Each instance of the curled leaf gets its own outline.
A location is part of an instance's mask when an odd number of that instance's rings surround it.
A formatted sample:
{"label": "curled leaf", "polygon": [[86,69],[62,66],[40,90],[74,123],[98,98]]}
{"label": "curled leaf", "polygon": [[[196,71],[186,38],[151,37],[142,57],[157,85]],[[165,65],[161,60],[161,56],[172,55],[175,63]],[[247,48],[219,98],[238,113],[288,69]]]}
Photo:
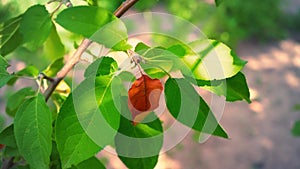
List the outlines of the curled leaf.
{"label": "curled leaf", "polygon": [[[159,101],[161,93],[162,93],[163,87],[159,79],[152,79],[148,76],[146,75],[142,75],[141,77],[135,80],[128,92],[128,106],[132,114],[132,120],[134,124],[143,120],[144,117],[159,106]],[[142,115],[138,117],[137,118],[138,115]]]}

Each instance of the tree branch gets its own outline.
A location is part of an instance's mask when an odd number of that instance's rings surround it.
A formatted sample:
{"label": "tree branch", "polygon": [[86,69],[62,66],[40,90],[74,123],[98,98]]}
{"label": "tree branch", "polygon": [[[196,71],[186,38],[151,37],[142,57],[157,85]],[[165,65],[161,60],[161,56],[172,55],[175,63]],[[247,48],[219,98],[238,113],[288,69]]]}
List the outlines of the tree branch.
{"label": "tree branch", "polygon": [[[92,42],[92,41],[86,38],[85,38],[72,56],[66,63],[63,67],[57,74],[55,78],[54,77],[52,82],[50,82],[49,86],[45,92],[44,95],[46,99],[46,101],[48,100],[55,89],[62,79],[64,79],[66,76],[73,68],[79,61],[81,56],[84,52],[89,46]],[[139,1],[137,0],[126,0],[126,1],[122,3],[119,7],[114,13],[114,14],[116,17],[120,17],[137,2]]]}

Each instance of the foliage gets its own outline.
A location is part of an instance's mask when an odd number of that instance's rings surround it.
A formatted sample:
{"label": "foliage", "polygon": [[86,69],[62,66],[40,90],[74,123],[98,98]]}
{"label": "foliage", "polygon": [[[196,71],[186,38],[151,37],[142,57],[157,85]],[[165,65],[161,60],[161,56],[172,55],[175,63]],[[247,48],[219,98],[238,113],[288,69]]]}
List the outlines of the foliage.
{"label": "foliage", "polygon": [[[196,131],[224,138],[229,138],[227,134],[204,99],[199,95],[198,90],[204,89],[223,97],[228,101],[244,100],[249,102],[249,91],[245,76],[241,71],[247,62],[241,59],[227,46],[219,41],[208,39],[201,39],[185,44],[175,41],[168,44],[162,43],[158,46],[149,46],[142,42],[133,47],[130,43],[126,25],[112,13],[123,2],[117,0],[112,2],[108,0],[86,0],[85,6],[62,7],[52,10],[49,6],[41,4],[33,4],[22,13],[3,22],[1,30],[0,61],[0,88],[6,85],[17,86],[16,82],[23,78],[27,78],[37,83],[38,89],[30,85],[14,91],[7,99],[6,113],[13,118],[13,123],[1,131],[0,138],[1,159],[12,160],[12,166],[22,168],[77,168],[106,168],[94,155],[108,146],[114,147],[119,157],[128,168],[150,169],[155,167],[164,142],[164,124],[154,112],[163,105],[160,101],[164,92],[165,106],[173,117],[180,123]],[[77,62],[84,51],[91,55],[94,61],[87,67],[83,73],[82,81],[74,84],[72,89],[63,79],[74,78],[65,76]],[[96,56],[87,48],[91,41],[110,49],[107,55]],[[12,59],[25,61],[26,66],[22,70],[11,72],[7,70]],[[127,68],[117,62],[119,58],[109,57],[114,52],[122,53],[129,58]],[[70,41],[75,45],[78,38],[84,39],[81,45],[73,47],[68,46],[63,42]],[[15,57],[20,54],[25,50],[28,55]],[[131,89],[127,88],[124,84],[131,84]],[[71,58],[64,57],[74,52]],[[181,76],[174,76],[174,72],[178,72]],[[216,1],[220,6],[225,2]],[[121,6],[120,10],[128,10]],[[66,29],[61,32],[60,28]]]}
{"label": "foliage", "polygon": [[[285,34],[285,18],[283,18],[283,14],[280,8],[281,2],[280,0],[267,0],[263,1],[257,0],[246,1],[234,0],[228,0],[220,1],[216,0],[218,8],[213,5],[203,2],[195,0],[177,0],[179,1],[166,0],[166,6],[172,14],[181,16],[191,21],[196,24],[201,26],[202,30],[206,33],[209,38],[215,38],[234,47],[239,40],[247,38],[251,38],[261,40],[275,39],[282,38]],[[271,8],[273,12],[269,12]]]}

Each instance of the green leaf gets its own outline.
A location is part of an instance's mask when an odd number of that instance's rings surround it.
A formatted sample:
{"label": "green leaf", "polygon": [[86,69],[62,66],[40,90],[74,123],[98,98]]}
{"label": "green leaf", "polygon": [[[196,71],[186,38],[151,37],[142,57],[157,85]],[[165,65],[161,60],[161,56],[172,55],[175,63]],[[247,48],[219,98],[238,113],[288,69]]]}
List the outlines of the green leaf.
{"label": "green leaf", "polygon": [[4,86],[11,78],[12,76],[8,73],[6,69],[10,66],[9,65],[7,61],[0,55],[0,88]]}
{"label": "green leaf", "polygon": [[224,44],[220,42],[213,40],[198,40],[189,44],[189,47],[196,53],[185,55],[182,59],[187,65],[189,67],[196,79],[205,80],[219,80],[231,77],[238,73],[244,66],[247,62],[242,60],[235,54],[234,54],[232,50]]}
{"label": "green leaf", "polygon": [[217,6],[218,6],[225,0],[215,0],[216,7]]}
{"label": "green leaf", "polygon": [[[121,82],[117,81],[112,74],[115,70],[116,62],[107,57],[105,57],[97,60],[87,68],[85,74],[87,78],[79,85],[67,99],[63,105],[58,116],[56,124],[56,139],[59,153],[60,153],[63,168],[67,168],[77,164],[89,158],[99,151],[103,147],[111,143],[119,126],[119,120],[120,116],[119,112],[115,106],[114,98],[120,94],[116,90],[122,85]],[[103,65],[103,70],[99,69],[99,65]],[[114,97],[113,90],[116,92]],[[94,76],[99,75],[98,78]]]}
{"label": "green leaf", "polygon": [[298,137],[299,135],[300,137],[300,120],[299,120],[295,122],[291,130],[291,131],[293,135]]}
{"label": "green leaf", "polygon": [[4,23],[2,29],[1,27],[0,36],[0,54],[4,56],[8,54],[14,50],[20,45],[22,44],[23,40],[23,38],[19,31],[20,23],[22,16],[18,16],[9,20]]}
{"label": "green leaf", "polygon": [[0,129],[1,131],[4,127],[6,119],[3,115],[4,114],[0,114]]}
{"label": "green leaf", "polygon": [[35,66],[31,65],[28,66],[21,70],[15,73],[13,77],[12,75],[12,77],[7,83],[8,85],[12,85],[17,81],[19,77],[28,77],[37,78],[38,74],[39,76],[39,71]]}
{"label": "green leaf", "polygon": [[300,111],[300,104],[296,104],[293,106],[293,110],[296,111]]}
{"label": "green leaf", "polygon": [[54,77],[60,70],[64,65],[64,58],[58,58],[49,65],[44,72],[46,76],[47,75],[49,77]]}
{"label": "green leaf", "polygon": [[237,74],[232,77],[228,78],[225,79],[227,80],[220,80],[212,81],[210,84],[210,81],[207,81],[197,80],[198,85],[205,85],[202,87],[220,96],[221,95],[222,95],[226,97],[226,101],[230,101],[245,100],[249,103],[251,103],[249,89],[247,85],[246,79],[243,73],[239,72]]}
{"label": "green leaf", "polygon": [[131,72],[126,71],[122,71],[119,75],[118,73],[118,77],[123,81],[132,82],[137,79],[136,78]]}
{"label": "green leaf", "polygon": [[113,72],[115,72],[118,68],[118,66],[116,62],[113,58],[109,57],[101,57],[96,60],[85,70],[84,77],[86,78],[90,76],[94,76],[92,77],[99,76],[108,75]]}
{"label": "green leaf", "polygon": [[176,55],[169,51],[160,47],[156,47],[146,51],[143,55],[143,59],[140,64],[144,70],[150,77],[155,78],[161,78],[166,75],[166,73],[171,71],[179,69],[183,67],[179,64],[176,64],[180,61]]}
{"label": "green leaf", "polygon": [[139,54],[142,55],[148,50],[151,48],[145,44],[141,42],[139,42],[136,46],[134,51]]}
{"label": "green leaf", "polygon": [[57,144],[57,148],[59,152],[61,160],[62,168],[68,168],[72,165],[76,165],[81,162],[95,155],[95,154],[102,149],[92,141],[86,133],[78,120],[73,101],[73,96],[69,94],[69,96],[61,108],[56,121],[55,130],[56,131],[55,136]]}
{"label": "green leaf", "polygon": [[52,60],[61,58],[63,57],[65,53],[65,49],[57,32],[56,27],[53,22],[52,24],[52,28],[50,34],[48,38],[45,42],[44,47],[44,53],[48,58],[52,59]]}
{"label": "green leaf", "polygon": [[52,141],[52,150],[50,158],[51,163],[50,164],[50,168],[53,169],[61,169],[61,162],[58,150],[57,151],[57,147],[56,142]]}
{"label": "green leaf", "polygon": [[17,147],[14,133],[14,127],[12,124],[6,128],[2,131],[1,130],[0,137],[0,144],[4,144],[6,146],[15,148]]}
{"label": "green leaf", "polygon": [[105,167],[96,157],[92,157],[78,164],[75,168],[78,169],[105,169]]}
{"label": "green leaf", "polygon": [[127,102],[127,98],[123,99],[122,110],[122,114],[126,116],[121,116],[120,126],[118,131],[119,131],[115,138],[115,144],[117,153],[119,157],[125,165],[129,168],[150,169],[154,168],[157,162],[159,153],[163,143],[163,130],[161,122],[153,113],[149,114],[155,117],[153,121],[145,123],[140,123],[134,126],[131,120],[125,118],[125,117],[131,117],[130,111],[128,109]]}
{"label": "green leaf", "polygon": [[126,27],[122,21],[118,19],[116,19],[108,23],[102,27],[90,37],[91,40],[95,42],[97,42],[104,45],[108,48],[112,48],[113,50],[122,51],[126,51],[126,50],[131,48],[131,44],[130,46],[127,42],[128,36]]}
{"label": "green leaf", "polygon": [[193,86],[185,79],[179,79],[169,78],[165,84],[165,91],[164,89],[166,100],[166,104],[169,111],[176,120],[184,124],[189,127],[201,132],[211,134],[222,137],[229,138],[227,134],[218,123],[206,102],[198,94],[195,90]]}
{"label": "green leaf", "polygon": [[35,5],[31,7],[22,15],[22,19],[20,22],[20,32],[24,38],[24,42],[28,45],[29,49],[35,50],[43,44],[46,40],[50,34],[52,29],[52,24],[51,20],[50,15],[46,9],[45,6],[41,5]]}
{"label": "green leaf", "polygon": [[110,12],[114,12],[121,4],[123,0],[84,0],[87,1],[89,5],[101,7],[106,9],[110,11]]}
{"label": "green leaf", "polygon": [[27,100],[21,105],[16,114],[14,121],[14,131],[18,148],[20,153],[29,164],[31,168],[48,168],[50,161],[50,156],[52,148],[51,138],[52,132],[52,115],[49,108],[46,103],[44,98],[40,93],[35,97],[31,98]]}
{"label": "green leaf", "polygon": [[116,19],[114,15],[103,8],[92,6],[75,6],[77,7],[68,8],[59,13],[56,19],[56,22],[66,29],[70,31],[75,33],[80,34],[88,38],[90,37],[103,26]]}
{"label": "green leaf", "polygon": [[15,115],[15,114],[22,103],[29,97],[31,97],[35,95],[36,93],[31,87],[27,87],[27,88],[20,89],[20,90],[8,97],[8,99],[6,107],[6,113],[12,117],[16,116]]}
{"label": "green leaf", "polygon": [[79,6],[75,7],[66,9],[59,14],[56,19],[56,22],[62,26],[66,29],[74,33],[80,34],[87,38],[104,45],[109,48],[116,50],[126,50],[132,47],[127,44],[127,37],[128,37],[126,28],[122,21],[116,18],[113,14],[106,10],[106,9],[94,6]]}

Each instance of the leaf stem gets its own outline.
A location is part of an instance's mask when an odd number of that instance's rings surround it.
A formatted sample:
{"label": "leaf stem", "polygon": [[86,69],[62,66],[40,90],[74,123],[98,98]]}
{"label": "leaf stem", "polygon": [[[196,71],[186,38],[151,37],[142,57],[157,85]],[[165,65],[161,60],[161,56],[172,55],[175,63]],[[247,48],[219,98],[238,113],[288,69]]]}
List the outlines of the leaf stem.
{"label": "leaf stem", "polygon": [[15,164],[13,163],[14,157],[10,157],[10,158],[4,161],[2,166],[1,169],[9,169]]}
{"label": "leaf stem", "polygon": [[[79,61],[81,56],[89,46],[92,42],[92,41],[86,38],[85,38],[75,52],[71,57],[66,63],[63,67],[57,74],[55,78],[54,77],[52,82],[50,82],[49,86],[45,92],[44,94],[46,101],[48,100],[55,89],[61,80],[65,78],[66,76],[73,68]],[[126,0],[126,1],[122,3],[119,7],[114,13],[114,14],[116,17],[120,17],[137,2],[139,1],[137,0]]]}

